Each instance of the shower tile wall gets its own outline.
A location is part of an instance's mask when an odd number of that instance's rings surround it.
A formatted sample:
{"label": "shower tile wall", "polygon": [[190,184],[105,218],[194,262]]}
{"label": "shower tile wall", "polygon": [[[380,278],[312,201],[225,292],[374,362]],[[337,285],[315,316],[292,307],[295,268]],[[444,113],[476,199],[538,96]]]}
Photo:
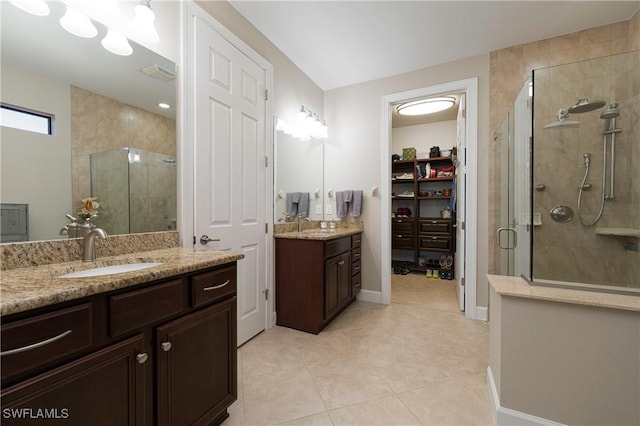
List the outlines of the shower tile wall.
{"label": "shower tile wall", "polygon": [[[640,50],[640,10],[628,21],[589,29],[578,32],[491,52],[490,59],[490,122],[491,136],[497,131],[531,70],[566,64]],[[493,143],[490,154],[491,163],[489,168],[490,190],[489,194],[490,216],[490,230],[495,230],[497,226],[495,220],[498,216],[501,204],[498,182],[501,172],[497,146]],[[494,240],[490,238],[489,247],[490,259],[489,272],[496,273],[500,272],[500,256]],[[640,163],[637,159],[638,151],[633,151],[634,156],[629,160],[635,167],[632,173],[636,180],[633,184],[637,195],[639,187],[637,182],[639,174],[637,168]],[[637,122],[627,136],[638,140]],[[637,263],[628,272],[638,278],[640,267]],[[563,262],[561,269],[568,267],[575,270],[579,265],[570,266]],[[631,252],[626,252],[626,257],[632,257]],[[556,174],[565,173],[563,169],[556,172]],[[565,106],[576,103],[574,99]],[[630,115],[631,125],[634,117]]]}
{"label": "shower tile wall", "polygon": [[89,155],[93,153],[112,150],[124,147],[132,147],[172,156],[176,156],[176,128],[175,121],[88,91],[71,86],[72,122],[72,194],[75,208],[79,208],[81,199],[90,196],[90,162]]}
{"label": "shower tile wall", "polygon": [[[638,228],[640,188],[638,184],[638,122],[640,78],[638,64],[639,52],[634,52],[538,70],[534,74],[534,107],[535,111],[534,138],[534,183],[546,185],[544,192],[534,192],[534,213],[541,213],[543,225],[534,229],[534,278],[539,279],[555,280],[595,284],[607,284],[628,287],[640,287],[637,265],[640,259],[637,252],[624,250],[624,238],[596,235],[596,228]],[[606,201],[603,215],[596,225],[591,227],[584,227],[577,216],[577,186],[581,183],[585,169],[583,153],[591,153],[591,166],[587,182],[594,186],[582,195],[582,215],[586,221],[593,221],[600,207],[602,190],[603,132],[604,120],[600,119],[601,110],[580,114],[573,114],[570,118],[581,122],[578,126],[544,129],[545,124],[556,122],[556,112],[562,105],[566,108],[582,97],[620,103],[620,116],[615,124],[624,131],[616,136],[616,148],[615,199]],[[576,217],[568,223],[558,223],[551,220],[549,212],[555,205],[567,205],[574,210]]]}

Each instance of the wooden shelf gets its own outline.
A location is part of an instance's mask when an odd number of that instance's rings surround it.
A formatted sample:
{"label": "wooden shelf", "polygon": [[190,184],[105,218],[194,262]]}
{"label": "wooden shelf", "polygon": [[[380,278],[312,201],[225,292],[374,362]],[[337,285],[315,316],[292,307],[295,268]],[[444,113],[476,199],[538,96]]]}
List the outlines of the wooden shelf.
{"label": "wooden shelf", "polygon": [[455,176],[450,176],[452,177],[445,177],[427,178],[423,178],[415,179],[419,182],[424,182],[443,181],[453,181],[454,177]]}
{"label": "wooden shelf", "polygon": [[452,197],[442,196],[418,196],[417,199],[420,200],[448,200]]}

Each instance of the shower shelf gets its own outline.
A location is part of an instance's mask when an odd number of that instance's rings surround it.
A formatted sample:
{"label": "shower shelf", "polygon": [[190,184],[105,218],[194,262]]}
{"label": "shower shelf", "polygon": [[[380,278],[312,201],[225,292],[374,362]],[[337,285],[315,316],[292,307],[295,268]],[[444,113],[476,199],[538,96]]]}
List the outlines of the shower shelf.
{"label": "shower shelf", "polygon": [[626,237],[631,237],[640,238],[640,229],[626,228],[596,228],[596,234],[601,235],[619,236]]}

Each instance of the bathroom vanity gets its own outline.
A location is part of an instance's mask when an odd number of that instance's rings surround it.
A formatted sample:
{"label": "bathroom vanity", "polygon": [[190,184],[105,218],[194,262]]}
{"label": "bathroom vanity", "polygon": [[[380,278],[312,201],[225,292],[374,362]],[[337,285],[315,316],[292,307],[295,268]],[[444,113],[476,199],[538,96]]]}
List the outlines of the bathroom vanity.
{"label": "bathroom vanity", "polygon": [[288,327],[317,334],[333,320],[348,306],[354,301],[361,288],[361,249],[362,233],[360,229],[340,229],[334,230],[309,230],[301,232],[290,232],[276,235],[276,301],[277,325]]}
{"label": "bathroom vanity", "polygon": [[162,265],[140,271],[87,278],[58,278],[71,269],[87,267],[80,262],[74,262],[6,271],[2,273],[2,324],[1,328],[2,362],[2,397],[3,424],[27,424],[27,419],[45,415],[67,424],[120,425],[219,424],[228,416],[227,409],[237,398],[236,292],[236,261],[242,258],[241,254],[174,248],[103,259],[98,264],[116,264],[122,262],[156,261]]}

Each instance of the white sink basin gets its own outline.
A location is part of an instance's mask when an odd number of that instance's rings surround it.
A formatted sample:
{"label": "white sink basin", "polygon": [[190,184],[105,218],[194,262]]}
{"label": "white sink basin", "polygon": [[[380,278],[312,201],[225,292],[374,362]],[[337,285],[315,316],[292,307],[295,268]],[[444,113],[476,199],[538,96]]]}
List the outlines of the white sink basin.
{"label": "white sink basin", "polygon": [[163,263],[152,263],[148,262],[146,263],[141,263],[125,264],[102,267],[93,268],[69,273],[59,276],[59,278],[81,278],[117,274],[141,270],[150,268],[161,265]]}

